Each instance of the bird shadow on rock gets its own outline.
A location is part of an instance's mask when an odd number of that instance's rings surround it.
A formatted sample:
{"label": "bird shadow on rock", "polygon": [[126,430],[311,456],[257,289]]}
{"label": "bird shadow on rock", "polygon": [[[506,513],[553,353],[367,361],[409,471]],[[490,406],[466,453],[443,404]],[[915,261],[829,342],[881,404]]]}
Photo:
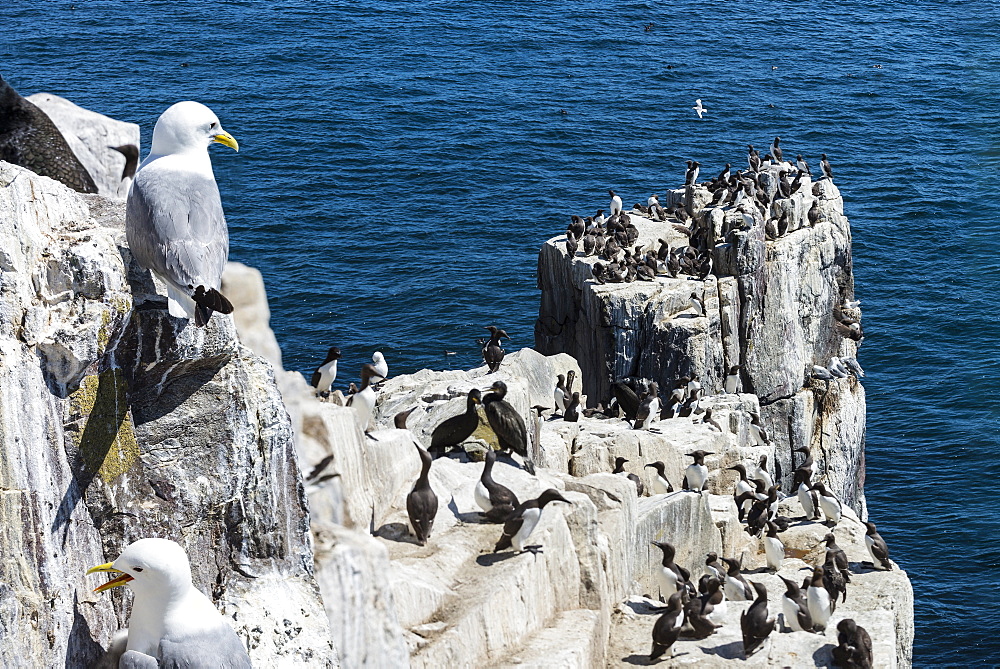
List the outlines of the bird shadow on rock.
{"label": "bird shadow on rock", "polygon": [[374,535],[388,540],[400,543],[407,543],[418,546],[421,545],[414,535],[410,532],[408,526],[403,523],[394,522],[384,524],[374,532]]}
{"label": "bird shadow on rock", "polygon": [[471,524],[484,525],[499,524],[492,522],[481,513],[477,512],[468,512],[464,513],[454,512],[454,517],[460,522],[464,524]]}
{"label": "bird shadow on rock", "polygon": [[643,666],[651,665],[656,663],[656,661],[650,662],[648,656],[639,654],[633,654],[625,657],[621,658],[622,663],[630,665]]}
{"label": "bird shadow on rock", "polygon": [[815,667],[834,667],[833,658],[832,652],[836,647],[832,644],[824,644],[812,654],[813,662]]}
{"label": "bird shadow on rock", "polygon": [[744,659],[744,650],[742,641],[734,641],[729,643],[714,647],[701,649],[704,653],[717,656],[728,659]]}
{"label": "bird shadow on rock", "polygon": [[517,556],[519,554],[510,550],[510,552],[500,553],[486,553],[481,555],[476,558],[476,563],[482,566],[489,567]]}
{"label": "bird shadow on rock", "polygon": [[67,641],[65,667],[94,666],[105,654],[104,648],[93,639],[89,623],[81,612],[79,598],[74,593],[73,612],[73,623]]}
{"label": "bird shadow on rock", "polygon": [[772,574],[776,573],[765,566],[750,570],[745,569],[741,570],[741,573],[746,574]]}
{"label": "bird shadow on rock", "polygon": [[667,610],[667,606],[664,604],[655,604],[652,602],[630,600],[625,602],[625,605],[635,613],[641,615],[646,615],[663,613]]}

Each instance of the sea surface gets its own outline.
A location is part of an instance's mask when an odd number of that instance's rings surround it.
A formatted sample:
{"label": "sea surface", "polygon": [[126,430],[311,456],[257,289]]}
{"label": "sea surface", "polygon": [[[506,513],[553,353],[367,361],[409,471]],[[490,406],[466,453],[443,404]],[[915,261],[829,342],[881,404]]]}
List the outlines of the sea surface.
{"label": "sea surface", "polygon": [[[262,270],[286,369],[312,370],[332,343],[343,348],[342,379],[381,349],[394,372],[476,366],[485,324],[499,324],[512,335],[511,348],[531,346],[538,305],[535,270],[539,245],[565,228],[569,216],[606,207],[611,187],[629,204],[683,183],[685,159],[698,159],[707,178],[728,162],[742,167],[748,142],[764,149],[779,134],[787,156],[802,153],[816,169],[821,151],[829,155],[853,228],[856,293],[862,300],[866,337],[859,358],[868,372],[867,493],[871,516],[913,582],[916,598],[915,666],[1000,664],[1000,521],[998,492],[997,295],[1000,25],[994,4],[958,2],[558,2],[138,2],[7,2],[0,25],[0,73],[24,95],[44,90],[142,127],[145,154],[155,119],[171,103],[190,98],[209,104],[242,146],[239,155],[219,145],[211,151],[231,231],[231,257]],[[709,111],[700,121],[691,108],[698,97]]]}

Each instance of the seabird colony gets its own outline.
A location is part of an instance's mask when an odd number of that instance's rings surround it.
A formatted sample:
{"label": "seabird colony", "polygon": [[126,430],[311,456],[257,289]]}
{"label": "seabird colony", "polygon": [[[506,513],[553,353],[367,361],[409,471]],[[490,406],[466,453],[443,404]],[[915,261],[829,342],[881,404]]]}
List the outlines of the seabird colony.
{"label": "seabird colony", "polygon": [[[135,171],[127,206],[126,233],[134,258],[166,284],[169,314],[205,327],[214,312],[231,313],[232,305],[218,290],[228,251],[228,232],[207,149],[212,142],[239,149],[211,110],[197,102],[180,102],[163,113],[155,126],[150,154]],[[663,239],[655,250],[634,246],[639,234],[619,196],[611,191],[610,216],[572,217],[566,237],[567,254],[598,255],[605,262],[593,264],[594,282],[658,281],[663,276],[703,279],[712,273],[712,248],[734,232],[757,224],[747,213],[754,207],[764,216],[766,239],[789,233],[787,213],[769,217],[778,208],[771,205],[798,192],[810,171],[800,155],[795,165],[782,161],[777,137],[764,158],[750,146],[747,169],[732,173],[730,165],[707,183],[699,183],[700,164],[689,160],[683,196],[664,209],[655,195],[634,206],[631,213],[671,223],[689,242],[672,250]],[[149,538],[130,544],[117,560],[88,571],[121,574],[96,591],[127,585],[135,594],[129,629],[117,637],[113,649],[128,666],[205,664],[208,660],[236,667],[250,666],[245,648],[208,598],[192,585],[188,557],[174,541]],[[679,636],[708,637],[718,628],[710,617],[730,599],[754,602],[741,618],[744,652],[749,657],[775,628],[775,619],[767,616],[768,593],[762,584],[745,580],[736,559],[708,554],[705,575],[695,584],[688,570],[674,562],[675,549],[667,542],[654,543],[663,553],[658,583],[668,606],[654,627],[651,661],[669,651]],[[465,412],[440,423],[432,432],[431,450],[439,454],[458,447],[485,424],[491,429],[501,450],[519,454],[525,470],[534,474],[527,424],[507,400],[507,384],[497,379],[486,389],[469,391]],[[688,416],[721,429],[699,402],[706,392],[696,375],[681,376],[662,396],[656,383],[630,379],[617,381],[609,406],[583,410],[584,416],[627,421],[635,430],[654,430],[658,421]],[[557,489],[547,489],[523,503],[495,477],[496,452],[490,450],[474,495],[485,519],[503,526],[493,551],[538,552],[542,547],[528,543],[544,508],[552,502],[570,503]],[[825,558],[800,585],[787,579],[782,604],[788,628],[822,632],[839,600],[845,601],[852,571],[832,532],[825,537]],[[747,532],[763,540],[769,569],[779,570],[785,553],[780,536],[792,520],[777,514],[779,495],[764,458],[730,468],[740,473],[733,495]],[[793,473],[805,523],[820,519],[836,527],[842,503],[825,488],[809,450],[800,449],[806,456]],[[422,466],[405,506],[416,541],[423,546],[430,540],[439,501],[428,480],[434,456],[411,436]],[[379,384],[388,379],[388,365],[380,351],[360,368],[361,388],[354,385],[346,403],[356,408],[361,429],[367,431]],[[644,465],[657,470],[651,494],[702,494],[714,453],[696,450],[676,493],[660,461]],[[839,623],[836,659],[846,666],[871,666],[871,640],[852,619]],[[579,420],[580,393],[573,390],[573,371],[554,379],[552,419]],[[479,344],[489,374],[499,371],[506,354],[499,344],[508,334],[492,324]],[[319,397],[329,397],[342,353],[332,346],[311,379]],[[856,302],[846,300],[834,310],[834,328],[839,335],[862,341]],[[712,194],[710,205],[728,210],[721,240],[714,239],[694,195],[701,188]],[[865,540],[875,568],[892,569],[887,546],[870,522]],[[851,374],[864,375],[856,361],[833,358],[828,366],[814,368],[813,375],[822,380]],[[754,415],[750,431],[757,444],[768,444],[767,432]],[[728,370],[724,390],[735,394],[740,381],[738,365]],[[706,314],[697,292],[690,297],[695,316]],[[396,428],[405,429],[410,410],[396,415]],[[823,178],[832,179],[832,170],[823,154]],[[815,205],[807,217],[814,226],[820,215]],[[632,475],[638,496],[645,493],[640,480]],[[533,407],[539,422],[548,407]],[[615,472],[627,476],[620,457]]]}

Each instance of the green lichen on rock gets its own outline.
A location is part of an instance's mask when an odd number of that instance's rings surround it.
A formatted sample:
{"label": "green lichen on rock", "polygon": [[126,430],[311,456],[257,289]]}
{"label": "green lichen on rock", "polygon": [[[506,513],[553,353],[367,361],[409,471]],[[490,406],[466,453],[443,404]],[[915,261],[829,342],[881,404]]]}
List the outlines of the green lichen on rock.
{"label": "green lichen on rock", "polygon": [[98,374],[85,377],[78,389],[71,397],[71,413],[84,419],[84,428],[73,437],[82,456],[86,472],[100,476],[106,482],[110,482],[129,469],[139,456],[139,450],[126,399],[126,385],[121,369],[109,369]]}

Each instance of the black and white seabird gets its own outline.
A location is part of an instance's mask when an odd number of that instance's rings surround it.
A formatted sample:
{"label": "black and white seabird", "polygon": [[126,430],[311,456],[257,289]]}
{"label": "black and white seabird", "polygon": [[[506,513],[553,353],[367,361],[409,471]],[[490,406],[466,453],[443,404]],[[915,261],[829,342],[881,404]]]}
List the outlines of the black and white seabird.
{"label": "black and white seabird", "polygon": [[754,479],[761,482],[765,488],[770,488],[774,483],[773,479],[768,470],[767,463],[767,454],[760,456],[759,462],[757,468]]}
{"label": "black and white seabird", "polygon": [[853,619],[845,618],[840,621],[837,626],[838,634],[838,646],[832,650],[832,655],[836,666],[846,669],[873,669],[873,649],[871,637],[865,629],[857,624]]}
{"label": "black and white seabird", "polygon": [[337,347],[330,347],[325,360],[314,372],[311,378],[311,384],[318,394],[329,393],[332,383],[336,380],[337,372],[337,362],[341,357],[341,350]]}
{"label": "black and white seabird", "polygon": [[489,373],[493,373],[499,370],[500,366],[505,355],[505,351],[500,345],[501,338],[505,338],[510,339],[507,333],[503,330],[491,325],[484,328],[491,332],[490,338],[483,350],[483,358],[489,369]]}
{"label": "black and white seabird", "polygon": [[745,579],[741,573],[740,564],[735,559],[724,557],[720,558],[727,566],[727,571],[725,580],[724,591],[727,598],[732,601],[751,601],[754,597],[753,590]]}
{"label": "black and white seabird", "polygon": [[694,462],[685,469],[685,474],[682,483],[682,489],[700,492],[704,489],[707,483],[708,475],[708,469],[704,462],[705,456],[714,454],[714,452],[707,452],[700,449],[686,455],[694,459]]}
{"label": "black and white seabird", "polygon": [[820,509],[825,517],[826,521],[830,521],[835,525],[839,523],[842,513],[842,507],[841,503],[832,492],[828,492],[822,482],[817,482],[812,486],[818,495]]}
{"label": "black and white seabird", "polygon": [[665,601],[674,594],[683,591],[690,580],[690,574],[674,562],[675,552],[674,546],[667,542],[653,541],[652,545],[658,547],[662,552],[661,564],[654,571],[660,591],[660,598]]}
{"label": "black and white seabird", "polygon": [[665,494],[673,492],[673,487],[667,479],[665,472],[665,464],[661,461],[657,461],[644,465],[644,468],[653,468],[657,471],[654,476],[650,487],[653,494]]}
{"label": "black and white seabird", "polygon": [[870,556],[872,557],[873,567],[878,568],[879,565],[886,570],[892,570],[892,564],[889,558],[889,551],[886,543],[877,531],[876,525],[869,521],[864,523],[866,527],[865,543]]}
{"label": "black and white seabird", "polygon": [[814,475],[816,466],[809,447],[807,446],[800,446],[793,449],[793,452],[803,453],[806,457],[795,469],[802,469],[807,470]]}
{"label": "black and white seabird", "polygon": [[798,468],[794,474],[794,484],[796,487],[796,494],[805,515],[805,520],[813,520],[819,517],[820,511],[818,495],[813,489],[810,481],[811,477],[811,473],[808,469]]}
{"label": "black and white seabird", "polygon": [[799,586],[795,581],[779,576],[786,586],[786,591],[782,597],[782,608],[785,625],[792,631],[813,631],[813,625],[806,598]]}
{"label": "black and white seabird", "polygon": [[841,595],[846,603],[848,577],[845,576],[845,572],[838,568],[837,561],[834,555],[828,551],[822,566],[824,587],[830,595],[832,603],[836,604],[839,595]]}
{"label": "black and white seabird", "polygon": [[740,619],[744,650],[744,655],[748,658],[766,639],[774,629],[776,618],[768,618],[768,596],[766,588],[763,584],[755,582],[752,587],[756,593],[756,598],[748,610],[742,613]]}
{"label": "black and white seabird", "polygon": [[555,405],[555,411],[562,415],[565,413],[566,407],[569,400],[566,389],[564,375],[560,374],[557,377],[557,383],[553,393]]}
{"label": "black and white seabird", "polygon": [[490,448],[486,454],[484,468],[480,480],[475,487],[474,492],[475,501],[483,511],[486,518],[494,522],[504,522],[519,504],[517,497],[511,490],[496,482],[492,477],[492,470],[496,461],[496,452]]}
{"label": "black and white seabird", "polygon": [[769,569],[775,572],[780,571],[785,555],[784,546],[777,535],[778,527],[771,521],[766,522],[767,533],[763,540],[764,544],[766,560]]}
{"label": "black and white seabird", "polygon": [[358,422],[364,432],[368,434],[368,425],[372,415],[376,401],[376,396],[372,384],[382,380],[371,364],[363,364],[360,373],[362,384],[359,390],[348,399],[347,405],[355,408]]}
{"label": "black and white seabird", "polygon": [[97,193],[98,189],[92,177],[74,153],[52,120],[38,107],[23,97],[0,76],[0,159],[28,169],[39,175],[49,177],[61,182],[73,190],[84,193]]}
{"label": "black and white seabird", "polygon": [[715,576],[720,582],[720,584],[724,583],[727,571],[727,567],[721,564],[720,563],[718,555],[714,552],[710,552],[706,554],[706,572],[708,575]]}
{"label": "black and white seabird", "polygon": [[720,173],[717,178],[720,183],[724,182],[728,182],[731,175],[731,164],[726,162],[724,169]]}
{"label": "black and white seabird", "polygon": [[742,522],[747,512],[748,512],[756,498],[753,494],[755,490],[755,486],[751,484],[748,478],[745,466],[740,463],[728,469],[739,473],[740,479],[735,483],[733,496],[738,509],[738,519]]}
{"label": "black and white seabird", "polygon": [[460,414],[447,419],[433,429],[431,436],[431,449],[436,450],[457,446],[473,435],[479,424],[479,417],[475,406],[481,402],[481,393],[479,389],[473,388],[467,396],[466,411]]}
{"label": "black and white seabird", "polygon": [[824,584],[824,572],[822,568],[815,567],[807,589],[806,597],[809,613],[813,623],[813,631],[824,631],[826,626],[836,607],[836,602]]}
{"label": "black and white seabird", "polygon": [[680,593],[675,593],[668,598],[666,612],[661,615],[654,624],[652,631],[652,649],[648,662],[653,662],[670,650],[670,657],[674,657],[673,646],[678,638],[685,619]]}
{"label": "black and white seabird", "polygon": [[833,180],[832,168],[827,158],[827,154],[823,153],[821,156],[821,170],[824,177]]}
{"label": "black and white seabird", "polygon": [[726,394],[736,394],[738,389],[739,381],[739,375],[740,365],[734,365],[729,368],[725,381],[725,390]]}
{"label": "black and white seabird", "polygon": [[419,454],[422,465],[420,476],[406,499],[406,507],[411,527],[420,545],[425,545],[431,534],[435,517],[438,509],[438,499],[429,482],[429,472],[432,461],[431,454],[414,442]]}
{"label": "black and white seabird", "polygon": [[687,161],[688,169],[686,173],[685,186],[692,186],[697,185],[697,179],[700,173],[700,163],[696,161]]}
{"label": "black and white seabird", "polygon": [[801,174],[811,175],[811,172],[807,163],[801,154],[796,155],[796,166],[800,173]]}
{"label": "black and white seabird", "polygon": [[523,419],[514,407],[504,399],[507,392],[507,385],[502,381],[498,380],[492,385],[491,390],[483,399],[484,408],[490,426],[496,435],[501,448],[516,453],[524,459],[524,467],[527,472],[534,475],[534,465],[529,455],[527,440],[527,429]]}
{"label": "black and white seabird", "polygon": [[515,551],[520,552],[528,551],[533,552],[540,552],[540,546],[528,546],[526,542],[539,521],[542,510],[548,503],[557,501],[571,503],[566,499],[555,489],[547,489],[538,498],[529,500],[518,505],[505,522],[502,534],[494,549],[494,553],[513,547]]}
{"label": "black and white seabird", "polygon": [[611,215],[614,216],[618,214],[622,211],[622,202],[621,197],[617,195],[613,190],[609,190],[609,194],[611,198],[610,209]]}
{"label": "black and white seabird", "polygon": [[658,384],[655,382],[651,382],[646,397],[642,399],[637,410],[633,428],[648,430],[654,421],[659,420],[661,407],[660,400],[658,394]]}
{"label": "black and white seabird", "polygon": [[751,423],[748,430],[756,445],[761,446],[767,446],[769,442],[769,439],[766,431],[761,422],[759,414],[755,412],[750,412]]}

